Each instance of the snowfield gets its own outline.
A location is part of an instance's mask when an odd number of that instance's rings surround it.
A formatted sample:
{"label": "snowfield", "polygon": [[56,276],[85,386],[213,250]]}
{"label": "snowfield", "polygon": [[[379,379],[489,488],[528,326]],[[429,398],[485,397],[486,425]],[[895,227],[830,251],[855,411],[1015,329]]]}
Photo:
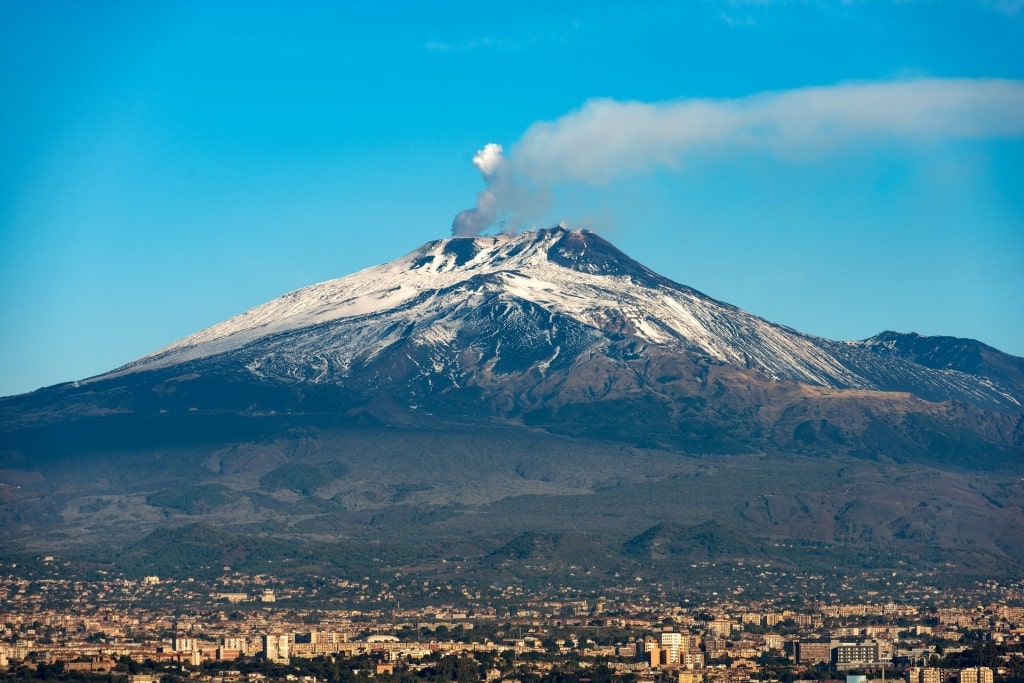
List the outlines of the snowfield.
{"label": "snowfield", "polygon": [[[919,380],[920,367],[872,353],[866,342],[834,342],[770,322],[660,276],[636,262],[593,233],[555,228],[514,234],[433,241],[396,260],[343,277],[296,290],[190,336],[103,377],[160,368],[246,349],[250,371],[260,374],[292,366],[287,375],[321,382],[375,357],[402,341],[437,349],[438,360],[423,372],[440,372],[456,350],[450,347],[478,330],[466,328],[473,309],[496,297],[509,303],[505,316],[523,315],[524,306],[546,310],[549,319],[569,318],[593,330],[596,335],[630,337],[645,344],[703,354],[717,361],[758,371],[769,378],[837,388],[882,389]],[[928,381],[945,385],[942,389],[1018,403],[1018,398],[969,374],[932,371]],[[527,328],[524,322],[511,319],[500,322],[503,331]],[[548,332],[551,360],[565,352]]]}

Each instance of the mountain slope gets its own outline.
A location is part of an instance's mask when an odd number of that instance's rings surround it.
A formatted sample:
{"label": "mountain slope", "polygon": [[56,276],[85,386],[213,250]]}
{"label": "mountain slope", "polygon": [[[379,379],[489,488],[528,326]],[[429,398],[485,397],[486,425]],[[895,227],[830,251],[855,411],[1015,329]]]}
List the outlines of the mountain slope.
{"label": "mountain slope", "polygon": [[[426,537],[439,559],[448,547],[481,559],[480,571],[511,572],[524,529],[537,530],[523,555],[546,567],[544,555],[605,557],[610,566],[731,558],[772,558],[778,547],[842,548],[852,556],[903,558],[1012,568],[1024,566],[1024,492],[1018,479],[1024,456],[1021,361],[972,341],[885,334],[860,342],[834,342],[777,325],[657,275],[594,234],[555,228],[517,235],[439,240],[387,264],[287,294],[105,375],[0,400],[0,543],[44,548],[84,546],[109,537],[132,543],[169,537],[161,528],[209,523],[236,536],[339,543],[339,557],[384,534],[392,540],[397,564],[421,560]],[[133,561],[144,561],[145,548],[131,544]]]}
{"label": "mountain slope", "polygon": [[831,342],[769,322],[656,275],[592,233],[554,228],[512,236],[457,238],[430,243],[398,260],[343,278],[297,290],[194,335],[99,379],[215,357],[242,366],[255,377],[318,383],[341,382],[388,354],[400,353],[417,366],[420,378],[456,386],[482,369],[501,376],[530,368],[544,374],[550,367],[567,367],[589,353],[603,353],[609,345],[624,340],[669,351],[698,354],[715,362],[755,371],[766,378],[834,388],[909,392],[931,401],[955,400],[984,407],[1019,411],[1024,402],[1019,375],[978,373],[972,368],[928,365],[895,353],[878,353],[879,344]]}
{"label": "mountain slope", "polygon": [[[904,459],[939,458],[982,467],[1013,463],[1024,442],[1020,361],[970,340],[941,340],[943,354],[918,352],[923,338],[884,335],[862,342],[834,342],[776,325],[651,272],[592,233],[554,228],[515,235],[433,241],[397,260],[345,277],[292,292],[107,374],[80,382],[0,401],[0,421],[10,453],[25,448],[58,456],[70,441],[97,451],[119,442],[156,445],[163,439],[249,439],[290,415],[318,416],[315,423],[357,417],[381,424],[404,424],[441,418],[459,423],[507,419],[567,434],[601,433],[606,438],[691,452],[832,451]],[[115,431],[93,422],[115,416],[125,424]],[[88,421],[66,429],[59,424],[82,419]]]}

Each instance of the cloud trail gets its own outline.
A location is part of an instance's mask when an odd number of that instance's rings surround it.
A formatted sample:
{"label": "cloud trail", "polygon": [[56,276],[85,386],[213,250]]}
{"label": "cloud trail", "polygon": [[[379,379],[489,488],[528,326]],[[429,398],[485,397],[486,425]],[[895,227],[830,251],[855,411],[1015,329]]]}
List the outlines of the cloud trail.
{"label": "cloud trail", "polygon": [[763,153],[788,161],[811,160],[857,145],[905,142],[918,144],[954,139],[1016,138],[1024,136],[1024,81],[995,79],[919,79],[872,83],[851,83],[765,93],[737,99],[689,99],[657,103],[593,99],[557,120],[533,123],[505,156],[502,147],[491,142],[473,158],[488,187],[478,194],[476,207],[459,213],[452,226],[455,235],[474,235],[495,226],[510,231],[535,218],[549,204],[550,188],[566,181],[600,185],[620,176],[662,168],[679,169],[694,155],[722,154],[731,151]]}

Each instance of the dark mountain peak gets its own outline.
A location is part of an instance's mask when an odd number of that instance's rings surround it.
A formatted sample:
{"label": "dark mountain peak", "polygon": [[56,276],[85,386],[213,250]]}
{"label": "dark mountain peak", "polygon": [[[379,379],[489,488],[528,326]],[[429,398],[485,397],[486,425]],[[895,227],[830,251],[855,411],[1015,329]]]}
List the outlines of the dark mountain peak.
{"label": "dark mountain peak", "polygon": [[549,233],[556,238],[547,250],[548,260],[562,266],[586,273],[613,276],[628,276],[644,278],[654,277],[653,273],[605,240],[594,233],[586,230],[570,231],[560,227],[550,229]]}
{"label": "dark mountain peak", "polygon": [[998,383],[1020,386],[1024,379],[1024,359],[1007,354],[976,340],[949,336],[925,336],[913,332],[907,333],[885,331],[861,342],[868,348],[876,353],[895,356],[929,368],[940,370],[953,370],[992,380]]}

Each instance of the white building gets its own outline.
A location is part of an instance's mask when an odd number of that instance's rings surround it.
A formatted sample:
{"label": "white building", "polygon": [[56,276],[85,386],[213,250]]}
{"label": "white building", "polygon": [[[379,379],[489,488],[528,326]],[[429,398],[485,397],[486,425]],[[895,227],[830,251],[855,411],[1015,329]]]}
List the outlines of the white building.
{"label": "white building", "polygon": [[680,653],[682,642],[682,634],[678,632],[669,632],[667,631],[660,634],[660,645],[661,649],[666,651],[666,664],[670,666],[679,664],[680,660]]}
{"label": "white building", "polygon": [[290,658],[289,636],[285,634],[268,634],[263,637],[263,655],[268,660],[277,663],[288,663]]}
{"label": "white building", "polygon": [[988,667],[982,667],[973,667],[961,670],[958,677],[959,683],[993,683],[994,677],[993,670]]}

